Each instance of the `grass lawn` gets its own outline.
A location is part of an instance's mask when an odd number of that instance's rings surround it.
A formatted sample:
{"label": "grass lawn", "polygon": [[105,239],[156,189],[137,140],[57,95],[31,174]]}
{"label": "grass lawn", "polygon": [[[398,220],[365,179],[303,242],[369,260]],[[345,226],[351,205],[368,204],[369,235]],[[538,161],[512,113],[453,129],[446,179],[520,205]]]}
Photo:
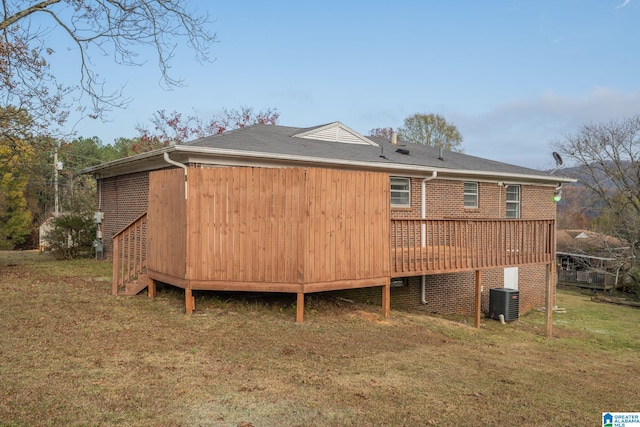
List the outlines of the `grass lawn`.
{"label": "grass lawn", "polygon": [[381,320],[379,308],[308,295],[304,324],[295,324],[295,295],[274,297],[250,295],[244,297],[214,292],[196,294],[196,313],[185,316],[183,293],[173,288],[160,289],[157,299],[149,300],[145,292],[135,297],[111,296],[111,263],[88,260],[60,261],[36,252],[0,252],[0,426],[67,425],[187,426],[478,426],[501,425],[536,426],[546,425],[575,426],[601,425],[602,411],[640,412],[640,309],[592,302],[588,294],[559,290],[557,304],[567,312],[554,314],[554,339],[544,338],[544,315],[536,311],[506,325],[484,318],[481,329],[472,329],[473,318],[451,320],[393,310],[389,321]]}

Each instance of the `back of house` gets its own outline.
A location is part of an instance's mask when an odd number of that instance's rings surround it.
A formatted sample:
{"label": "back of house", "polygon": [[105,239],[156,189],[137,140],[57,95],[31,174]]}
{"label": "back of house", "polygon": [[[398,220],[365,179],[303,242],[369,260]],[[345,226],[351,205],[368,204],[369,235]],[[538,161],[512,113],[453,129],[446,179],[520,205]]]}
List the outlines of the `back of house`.
{"label": "back of house", "polygon": [[[181,287],[190,295],[191,289],[292,292],[302,297],[311,292],[333,292],[399,309],[417,309],[435,313],[470,315],[479,307],[487,313],[491,288],[519,289],[521,313],[543,306],[548,272],[555,259],[555,205],[553,197],[558,187],[571,180],[526,168],[430,147],[366,137],[338,122],[310,128],[256,125],[107,163],[83,171],[97,177],[98,210],[105,214],[100,229],[107,258],[118,252],[118,271],[147,272],[152,279]],[[140,236],[123,238],[135,223]],[[114,289],[126,289],[126,279],[119,280]],[[483,283],[477,293],[479,273]],[[131,262],[145,266],[131,268]]]}

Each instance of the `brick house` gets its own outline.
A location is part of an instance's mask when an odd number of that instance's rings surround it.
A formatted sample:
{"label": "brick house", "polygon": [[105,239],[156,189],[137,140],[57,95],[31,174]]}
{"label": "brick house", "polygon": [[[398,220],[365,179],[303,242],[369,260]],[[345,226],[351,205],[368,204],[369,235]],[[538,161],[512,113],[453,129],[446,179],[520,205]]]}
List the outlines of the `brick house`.
{"label": "brick house", "polygon": [[148,286],[152,296],[156,280],[184,288],[187,313],[194,309],[192,289],[286,292],[298,293],[298,320],[302,320],[304,293],[334,291],[382,303],[385,316],[390,308],[421,308],[433,313],[469,315],[487,311],[490,287],[519,288],[521,314],[549,303],[549,290],[555,255],[555,205],[552,197],[559,186],[572,180],[513,165],[429,147],[362,136],[339,122],[310,128],[256,125],[118,160],[84,170],[97,179],[98,208],[105,216],[99,228],[107,257],[114,257],[114,293],[135,293]]}

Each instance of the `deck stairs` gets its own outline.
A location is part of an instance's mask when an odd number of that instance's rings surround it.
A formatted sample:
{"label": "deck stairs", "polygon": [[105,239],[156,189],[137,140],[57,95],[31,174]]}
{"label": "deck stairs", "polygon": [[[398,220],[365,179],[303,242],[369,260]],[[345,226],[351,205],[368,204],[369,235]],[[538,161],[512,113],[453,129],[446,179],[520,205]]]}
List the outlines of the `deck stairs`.
{"label": "deck stairs", "polygon": [[136,295],[148,286],[148,280],[146,272],[146,244],[147,214],[145,212],[113,236],[113,274],[112,293],[115,295]]}

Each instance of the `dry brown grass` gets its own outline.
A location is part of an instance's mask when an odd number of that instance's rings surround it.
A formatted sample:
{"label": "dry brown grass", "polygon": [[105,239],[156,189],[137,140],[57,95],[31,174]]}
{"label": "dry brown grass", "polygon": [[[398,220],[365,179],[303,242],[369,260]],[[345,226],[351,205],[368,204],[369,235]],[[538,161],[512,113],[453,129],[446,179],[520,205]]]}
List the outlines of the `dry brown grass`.
{"label": "dry brown grass", "polygon": [[505,326],[487,319],[479,331],[466,325],[471,319],[450,320],[394,311],[390,320],[381,320],[378,307],[308,297],[305,324],[295,324],[294,297],[233,296],[228,294],[197,294],[197,313],[184,316],[182,293],[170,288],[159,291],[159,298],[110,296],[109,263],[89,261],[62,262],[34,253],[0,253],[0,426],[55,425],[280,426],[517,425],[598,425],[602,411],[638,411],[640,388],[640,309],[592,303],[586,295],[562,292],[558,304],[568,309],[566,314],[556,314],[555,339],[543,338],[543,315],[537,312]]}

